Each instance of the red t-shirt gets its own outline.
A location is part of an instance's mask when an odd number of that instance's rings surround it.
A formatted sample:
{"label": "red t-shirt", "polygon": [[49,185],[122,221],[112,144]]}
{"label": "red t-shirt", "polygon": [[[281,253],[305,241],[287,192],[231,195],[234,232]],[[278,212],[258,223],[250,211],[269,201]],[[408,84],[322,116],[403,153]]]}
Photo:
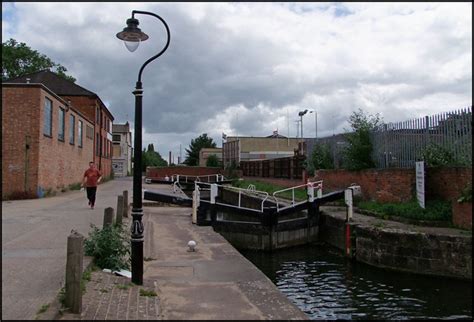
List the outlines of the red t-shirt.
{"label": "red t-shirt", "polygon": [[96,169],[87,169],[84,174],[84,177],[87,177],[86,183],[86,187],[96,187],[97,185],[98,178],[101,177],[101,173]]}

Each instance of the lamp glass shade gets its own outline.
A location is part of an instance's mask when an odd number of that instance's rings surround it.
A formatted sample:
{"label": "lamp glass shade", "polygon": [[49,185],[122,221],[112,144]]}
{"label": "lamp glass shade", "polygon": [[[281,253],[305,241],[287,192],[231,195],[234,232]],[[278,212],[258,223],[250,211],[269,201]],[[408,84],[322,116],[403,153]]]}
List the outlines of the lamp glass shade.
{"label": "lamp glass shade", "polygon": [[140,41],[124,41],[125,46],[130,52],[134,52],[139,46],[140,45]]}

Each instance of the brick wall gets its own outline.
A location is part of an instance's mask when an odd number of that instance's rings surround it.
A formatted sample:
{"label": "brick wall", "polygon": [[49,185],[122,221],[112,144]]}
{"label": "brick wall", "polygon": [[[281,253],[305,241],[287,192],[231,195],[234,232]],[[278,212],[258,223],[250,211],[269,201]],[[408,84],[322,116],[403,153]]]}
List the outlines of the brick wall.
{"label": "brick wall", "polygon": [[[93,160],[104,176],[108,177],[112,172],[112,154],[111,150],[112,142],[108,139],[109,149],[110,149],[106,157],[106,146],[103,142],[104,138],[107,138],[107,131],[100,126],[100,120],[97,124],[97,108],[101,109],[100,101],[96,97],[90,96],[61,96],[66,100],[70,100],[72,105],[93,123],[94,131],[94,135]],[[95,153],[97,143],[100,147],[101,142],[95,142],[96,134],[99,134],[99,136],[102,141],[102,157],[101,157]],[[108,115],[103,108],[102,118],[106,114],[108,119],[109,119]],[[111,134],[112,129],[110,129]]]}
{"label": "brick wall", "polygon": [[224,170],[220,168],[194,167],[181,166],[177,167],[147,167],[146,172],[146,177],[155,178],[163,178],[167,176],[170,177],[176,174],[183,175],[196,176],[216,174],[224,174]]}
{"label": "brick wall", "polygon": [[[93,156],[93,141],[85,136],[86,125],[92,125],[72,109],[66,110],[65,117],[65,137],[63,142],[58,139],[59,119],[59,107],[65,107],[65,102],[39,85],[19,87],[2,87],[2,155],[3,160],[2,175],[2,198],[14,192],[25,191],[25,172],[27,176],[26,191],[37,193],[38,189],[56,191],[71,184],[81,182],[83,174]],[[52,137],[44,136],[43,131],[44,117],[43,119],[44,103],[46,97],[52,101]],[[75,140],[74,145],[69,143],[69,119],[71,114],[75,116]],[[83,148],[78,147],[78,120],[83,121]],[[25,136],[31,136],[29,150],[25,149]],[[24,170],[27,163],[28,169]]]}
{"label": "brick wall", "polygon": [[[39,107],[41,88],[24,88],[2,87],[2,198],[15,192],[24,191],[35,194],[38,174],[38,146],[39,140],[38,135],[40,128],[38,121],[40,117],[40,110],[32,107]],[[26,149],[27,137],[29,141],[29,149]]]}
{"label": "brick wall", "polygon": [[345,189],[353,183],[361,186],[362,194],[362,198],[366,200],[375,200],[381,202],[405,202],[411,200],[415,193],[415,173],[414,169],[381,169],[379,170],[371,169],[359,171],[350,171],[340,169],[336,170],[318,170],[312,180],[323,180],[323,192]]}
{"label": "brick wall", "polygon": [[[414,169],[381,169],[379,170],[371,169],[359,171],[349,171],[340,169],[338,170],[320,170],[316,171],[316,176],[310,180],[323,180],[323,191],[331,191],[345,188],[353,183],[360,185],[362,189],[363,200],[373,200],[381,202],[405,202],[414,198],[416,194],[416,178]],[[457,199],[467,183],[472,181],[472,168],[427,168],[425,182],[425,195],[427,200],[438,199],[449,201]]]}

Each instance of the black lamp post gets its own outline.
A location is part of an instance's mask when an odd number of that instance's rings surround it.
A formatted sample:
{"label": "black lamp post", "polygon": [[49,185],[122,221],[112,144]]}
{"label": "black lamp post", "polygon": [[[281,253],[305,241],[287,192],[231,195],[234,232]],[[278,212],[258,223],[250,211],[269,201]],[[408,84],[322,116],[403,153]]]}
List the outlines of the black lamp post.
{"label": "black lamp post", "polygon": [[169,45],[170,39],[170,34],[168,26],[164,20],[159,16],[153,13],[144,11],[133,10],[131,18],[127,19],[127,25],[122,32],[117,33],[117,37],[125,42],[126,48],[132,52],[138,48],[140,42],[150,38],[138,28],[139,20],[134,18],[135,14],[144,14],[153,16],[159,19],[165,26],[167,33],[167,41],[165,47],[157,54],[146,61],[140,69],[134,93],[135,97],[135,124],[134,155],[133,188],[133,204],[131,213],[133,218],[131,229],[131,262],[132,282],[138,285],[143,285],[143,254],[144,228],[142,220],[143,213],[142,204],[142,100],[143,92],[141,78],[145,66],[165,52]]}
{"label": "black lamp post", "polygon": [[301,111],[297,114],[300,116],[301,122],[300,120],[301,124],[301,138],[305,138],[303,136],[303,117],[308,111],[306,108],[304,111]]}

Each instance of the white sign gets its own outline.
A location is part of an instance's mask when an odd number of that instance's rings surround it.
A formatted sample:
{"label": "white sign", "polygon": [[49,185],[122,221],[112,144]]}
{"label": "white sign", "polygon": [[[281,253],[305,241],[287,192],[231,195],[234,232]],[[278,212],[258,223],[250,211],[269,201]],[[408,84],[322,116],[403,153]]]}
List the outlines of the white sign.
{"label": "white sign", "polygon": [[420,206],[424,209],[425,209],[425,184],[424,165],[424,161],[418,161],[420,162],[416,162],[416,183],[417,199]]}

